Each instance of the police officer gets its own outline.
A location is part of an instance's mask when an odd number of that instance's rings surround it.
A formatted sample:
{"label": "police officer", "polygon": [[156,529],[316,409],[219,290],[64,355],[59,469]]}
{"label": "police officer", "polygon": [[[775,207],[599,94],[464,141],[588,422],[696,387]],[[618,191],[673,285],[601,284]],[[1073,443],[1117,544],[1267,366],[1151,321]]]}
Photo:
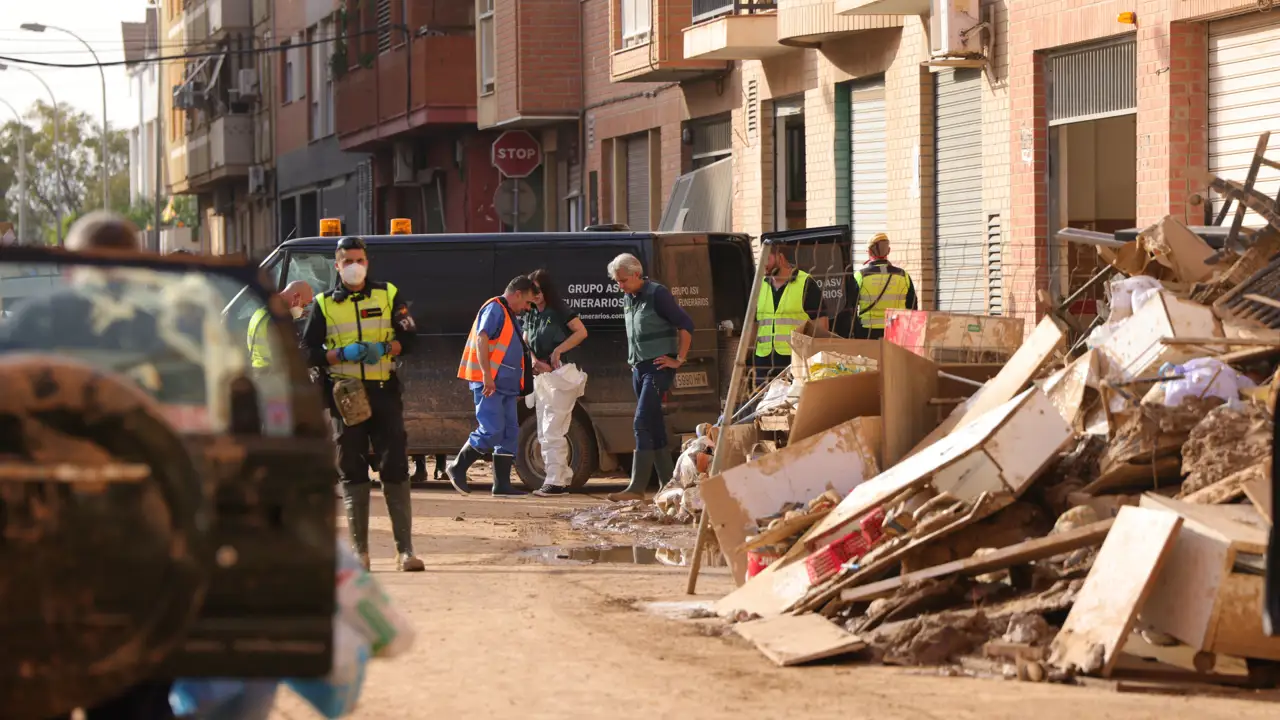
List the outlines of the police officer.
{"label": "police officer", "polygon": [[905,270],[889,262],[890,245],[888,236],[884,233],[876,233],[867,245],[868,259],[854,275],[855,291],[850,306],[858,309],[852,333],[854,338],[875,340],[883,338],[885,325],[885,310],[890,309],[918,309],[918,301],[911,278]]}
{"label": "police officer", "polygon": [[791,332],[802,327],[808,320],[817,320],[821,309],[822,291],[808,273],[795,267],[795,248],[787,245],[772,245],[766,261],[766,282],[761,285],[756,308],[757,323],[755,351],[751,357],[757,384],[775,376],[790,365],[792,352],[790,342]]}
{"label": "police officer", "polygon": [[378,456],[381,481],[397,551],[397,568],[403,571],[423,571],[424,563],[413,553],[407,447],[400,382],[393,369],[394,359],[412,349],[417,330],[406,303],[393,284],[368,279],[367,247],[359,237],[342,237],[337,244],[335,265],[341,278],[334,288],[319,295],[310,308],[302,342],[311,365],[328,371],[327,387],[331,400],[333,383],[343,379],[360,379],[372,416],[349,426],[334,402],[329,403],[338,447],[338,467],[353,550],[368,568],[368,536],[370,489],[366,454],[371,442]]}
{"label": "police officer", "polygon": [[[266,306],[255,311],[249,321],[247,332],[247,343],[251,358],[251,367],[256,368],[265,368],[271,365],[271,354],[267,328],[270,315]],[[299,324],[304,315],[306,309],[314,301],[314,292],[308,283],[301,280],[290,282],[280,293],[280,297],[287,305],[295,322],[295,330],[300,336],[303,327]]]}

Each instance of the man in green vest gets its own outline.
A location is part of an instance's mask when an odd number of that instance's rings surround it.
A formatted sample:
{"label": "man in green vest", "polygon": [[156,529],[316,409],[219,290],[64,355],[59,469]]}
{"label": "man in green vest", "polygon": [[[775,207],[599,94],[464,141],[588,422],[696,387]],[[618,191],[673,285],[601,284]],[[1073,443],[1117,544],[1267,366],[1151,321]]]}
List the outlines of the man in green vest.
{"label": "man in green vest", "polygon": [[885,325],[885,310],[890,309],[904,309],[919,310],[918,301],[911,278],[905,270],[889,262],[890,245],[888,236],[884,233],[876,233],[867,245],[868,259],[854,275],[855,289],[849,307],[857,309],[852,334],[854,338],[875,340],[883,338]]}
{"label": "man in green vest", "polygon": [[787,245],[774,245],[769,248],[765,269],[766,282],[761,285],[756,308],[757,325],[755,350],[749,359],[754,368],[755,384],[760,385],[790,366],[792,351],[790,340],[792,331],[801,328],[810,320],[819,320],[822,300],[821,289],[808,273],[795,266],[795,247]]}
{"label": "man in green vest", "polygon": [[[247,342],[253,368],[267,368],[271,363],[271,353],[267,330],[269,314],[264,306],[254,312],[249,321],[247,335]],[[295,334],[301,339],[302,328],[300,324],[303,319],[305,310],[314,299],[314,291],[308,283],[301,280],[290,282],[279,295],[288,307],[295,322]]]}

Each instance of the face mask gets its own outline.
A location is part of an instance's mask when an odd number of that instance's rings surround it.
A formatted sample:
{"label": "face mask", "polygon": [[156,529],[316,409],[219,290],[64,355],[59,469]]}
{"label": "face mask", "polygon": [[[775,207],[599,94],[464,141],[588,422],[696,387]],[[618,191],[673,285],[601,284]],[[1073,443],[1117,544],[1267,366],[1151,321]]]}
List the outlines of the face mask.
{"label": "face mask", "polygon": [[292,317],[296,320],[301,318],[303,314],[303,307],[291,307],[290,310]]}
{"label": "face mask", "polygon": [[364,281],[367,271],[366,267],[357,263],[353,263],[342,268],[341,273],[342,280],[349,285],[359,285]]}

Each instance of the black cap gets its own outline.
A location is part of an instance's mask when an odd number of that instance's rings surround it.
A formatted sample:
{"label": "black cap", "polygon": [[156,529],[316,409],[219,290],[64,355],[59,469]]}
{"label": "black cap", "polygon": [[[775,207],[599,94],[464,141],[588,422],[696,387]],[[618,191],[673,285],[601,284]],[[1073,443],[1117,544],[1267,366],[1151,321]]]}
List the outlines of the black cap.
{"label": "black cap", "polygon": [[338,240],[336,248],[339,250],[367,250],[365,241],[361,238],[356,236],[345,236]]}

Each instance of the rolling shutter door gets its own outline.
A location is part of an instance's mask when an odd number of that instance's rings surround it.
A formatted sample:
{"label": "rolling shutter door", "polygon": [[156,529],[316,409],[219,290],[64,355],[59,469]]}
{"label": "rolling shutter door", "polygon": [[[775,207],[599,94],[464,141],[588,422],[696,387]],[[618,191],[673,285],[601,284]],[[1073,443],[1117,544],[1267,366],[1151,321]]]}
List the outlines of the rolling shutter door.
{"label": "rolling shutter door", "polygon": [[627,188],[626,198],[627,224],[633,231],[649,231],[650,208],[649,189],[649,154],[647,133],[629,137],[626,142],[626,166]]}
{"label": "rolling shutter door", "polygon": [[883,78],[865,83],[856,84],[851,88],[850,141],[851,150],[850,167],[851,230],[855,259],[860,260],[867,241],[877,232],[888,232],[887,221],[888,188],[887,174],[885,85]]}
{"label": "rolling shutter door", "polygon": [[985,314],[987,310],[986,282],[987,248],[986,226],[982,213],[981,75],[979,70],[948,70],[936,74],[935,93],[936,127],[935,131],[936,283],[937,310],[969,314]]}
{"label": "rolling shutter door", "polygon": [[[1247,16],[1209,23],[1209,98],[1209,169],[1212,173],[1241,182],[1245,182],[1260,133],[1270,130],[1272,134],[1267,155],[1274,160],[1280,153],[1280,18],[1272,14],[1253,13]],[[1275,197],[1280,186],[1280,172],[1262,165],[1254,187],[1269,197]],[[1246,227],[1264,227],[1266,222],[1250,211],[1243,222]],[[1222,199],[1214,196],[1214,210],[1221,208]]]}

